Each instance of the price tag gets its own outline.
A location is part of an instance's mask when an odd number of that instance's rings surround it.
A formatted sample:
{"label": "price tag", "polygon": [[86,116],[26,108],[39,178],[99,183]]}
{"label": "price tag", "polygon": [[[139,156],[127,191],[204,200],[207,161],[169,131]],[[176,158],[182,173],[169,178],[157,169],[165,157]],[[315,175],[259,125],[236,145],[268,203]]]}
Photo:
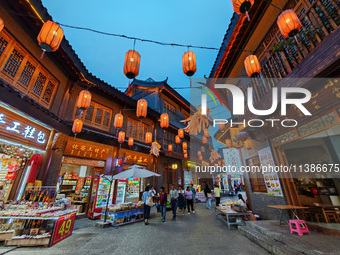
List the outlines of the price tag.
{"label": "price tag", "polygon": [[65,239],[71,235],[73,230],[74,222],[76,217],[76,213],[73,213],[73,214],[60,217],[56,222],[55,227],[53,233],[53,235],[50,246],[52,246],[61,241]]}

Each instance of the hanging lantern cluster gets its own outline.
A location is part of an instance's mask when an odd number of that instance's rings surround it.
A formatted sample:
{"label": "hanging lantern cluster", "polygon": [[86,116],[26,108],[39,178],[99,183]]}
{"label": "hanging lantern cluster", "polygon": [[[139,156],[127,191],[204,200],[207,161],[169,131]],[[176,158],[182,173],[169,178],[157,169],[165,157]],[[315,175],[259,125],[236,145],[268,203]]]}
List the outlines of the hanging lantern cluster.
{"label": "hanging lantern cluster", "polygon": [[119,143],[123,143],[125,140],[125,132],[121,131],[118,133],[118,141]]}
{"label": "hanging lantern cluster", "polygon": [[4,23],[2,19],[0,17],[0,33],[4,27]]}
{"label": "hanging lantern cluster", "polygon": [[244,65],[248,76],[250,77],[254,77],[258,75],[261,71],[261,67],[257,57],[256,55],[249,55],[244,61]]}
{"label": "hanging lantern cluster", "polygon": [[78,119],[75,119],[73,124],[72,131],[75,135],[81,132],[83,127],[83,121],[81,119],[77,118]]}
{"label": "hanging lantern cluster", "polygon": [[182,57],[182,65],[184,74],[185,74],[190,77],[191,76],[193,76],[196,71],[196,55],[192,51],[188,51],[184,53]]}
{"label": "hanging lantern cluster", "polygon": [[134,143],[134,140],[131,136],[128,140],[128,146],[132,147]]}
{"label": "hanging lantern cluster", "polygon": [[160,117],[160,124],[161,128],[168,128],[169,126],[169,117],[167,113],[162,113]]}
{"label": "hanging lantern cluster", "polygon": [[133,50],[129,50],[125,55],[125,58],[123,71],[127,78],[132,79],[138,76],[139,72],[141,56],[140,55],[137,51]]}
{"label": "hanging lantern cluster", "polygon": [[77,107],[81,110],[83,111],[88,109],[90,106],[91,101],[92,97],[91,93],[87,90],[82,90],[79,94],[77,102]]}
{"label": "hanging lantern cluster", "polygon": [[123,115],[120,113],[119,113],[115,115],[114,122],[114,127],[117,128],[122,128],[123,124]]}
{"label": "hanging lantern cluster", "polygon": [[141,119],[145,118],[147,114],[147,106],[148,104],[146,100],[144,99],[139,99],[137,102],[136,116]]}
{"label": "hanging lantern cluster", "polygon": [[64,35],[63,30],[60,26],[60,25],[52,21],[46,21],[42,27],[39,34],[38,35],[37,39],[40,46],[43,51],[41,58],[42,58],[45,52],[52,52],[56,51],[59,47]]}
{"label": "hanging lantern cluster", "polygon": [[235,12],[241,15],[242,14],[246,13],[248,20],[249,22],[250,20],[250,16],[249,18],[248,12],[253,4],[254,4],[254,0],[231,0],[234,11]]}
{"label": "hanging lantern cluster", "polygon": [[172,144],[168,144],[168,151],[171,152],[172,152],[173,148]]}

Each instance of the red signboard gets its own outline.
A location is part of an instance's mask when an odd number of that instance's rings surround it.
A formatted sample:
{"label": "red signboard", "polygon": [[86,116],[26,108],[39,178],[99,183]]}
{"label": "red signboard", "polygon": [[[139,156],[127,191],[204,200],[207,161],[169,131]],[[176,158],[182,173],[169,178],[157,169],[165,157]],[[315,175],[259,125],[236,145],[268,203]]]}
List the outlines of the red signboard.
{"label": "red signboard", "polygon": [[80,192],[84,185],[85,177],[79,177],[77,183],[75,192],[76,194],[80,194]]}
{"label": "red signboard", "polygon": [[76,213],[75,213],[61,217],[56,221],[50,246],[52,246],[61,241],[65,239],[70,236],[71,236],[73,229],[74,224],[76,216]]}

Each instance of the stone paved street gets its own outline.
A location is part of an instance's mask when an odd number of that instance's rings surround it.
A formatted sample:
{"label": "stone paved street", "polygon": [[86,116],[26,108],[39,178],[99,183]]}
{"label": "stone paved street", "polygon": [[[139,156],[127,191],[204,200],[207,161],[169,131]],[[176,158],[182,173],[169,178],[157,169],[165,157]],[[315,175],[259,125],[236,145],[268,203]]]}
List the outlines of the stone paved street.
{"label": "stone paved street", "polygon": [[197,205],[197,213],[183,216],[179,215],[176,221],[171,221],[171,215],[168,211],[166,223],[162,223],[160,216],[150,220],[150,225],[146,226],[141,222],[124,226],[117,228],[108,228],[104,229],[95,227],[95,221],[87,219],[76,220],[75,228],[71,237],[50,248],[26,248],[0,247],[0,253],[10,255],[21,254],[30,255],[47,254],[51,255],[62,254],[84,254],[88,255],[93,254],[198,254],[250,254],[254,255],[259,254],[268,254],[265,250],[238,233],[237,230],[228,231],[226,225],[219,220],[215,218],[213,210],[207,210],[202,203]]}

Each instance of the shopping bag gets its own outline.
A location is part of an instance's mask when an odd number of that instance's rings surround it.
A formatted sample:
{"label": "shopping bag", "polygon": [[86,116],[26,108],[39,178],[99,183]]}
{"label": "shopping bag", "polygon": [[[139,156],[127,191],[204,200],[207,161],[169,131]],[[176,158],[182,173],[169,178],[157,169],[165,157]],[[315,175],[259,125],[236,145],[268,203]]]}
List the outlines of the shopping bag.
{"label": "shopping bag", "polygon": [[152,197],[148,197],[146,201],[146,205],[147,205],[151,207],[155,206],[154,205]]}
{"label": "shopping bag", "polygon": [[212,194],[211,196],[211,193],[207,193],[207,198],[211,198]]}

